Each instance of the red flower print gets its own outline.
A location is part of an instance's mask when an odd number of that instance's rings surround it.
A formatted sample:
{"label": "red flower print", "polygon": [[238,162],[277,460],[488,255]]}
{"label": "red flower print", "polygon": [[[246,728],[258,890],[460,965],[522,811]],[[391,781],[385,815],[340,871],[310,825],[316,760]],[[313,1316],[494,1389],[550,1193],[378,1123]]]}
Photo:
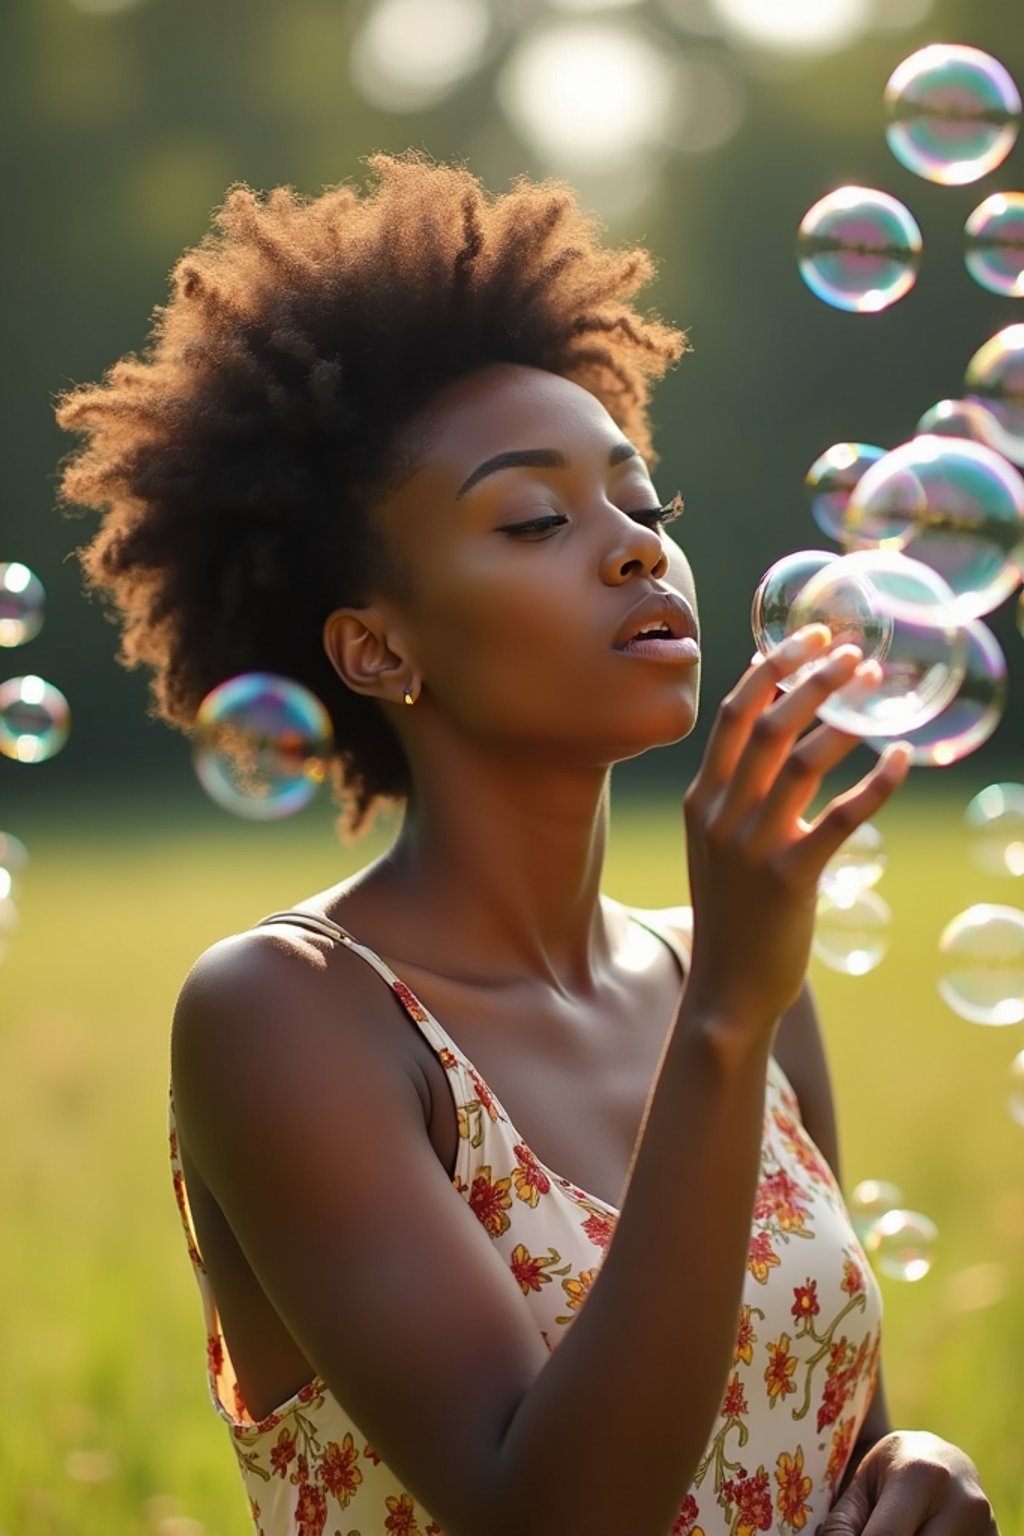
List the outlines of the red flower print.
{"label": "red flower print", "polygon": [[511,1176],[492,1181],[490,1165],[483,1165],[473,1179],[469,1199],[471,1209],[492,1237],[499,1237],[509,1228],[510,1221],[505,1212],[511,1207],[512,1201],[510,1193]]}
{"label": "red flower print", "polygon": [[726,1482],[721,1491],[736,1508],[737,1514],[733,1529],[734,1536],[753,1536],[756,1531],[770,1529],[772,1521],[772,1504],[769,1480],[764,1467],[760,1466],[753,1477],[745,1476]]}
{"label": "red flower print", "polygon": [[727,1418],[742,1418],[749,1410],[738,1374],[734,1373],[730,1380],[726,1391],[722,1408],[722,1415]]}
{"label": "red flower print", "polygon": [[609,1217],[593,1211],[583,1223],[582,1228],[587,1237],[597,1246],[603,1249],[607,1248],[615,1228],[615,1222]]}
{"label": "red flower print", "polygon": [[394,1536],[422,1536],[415,1519],[415,1508],[409,1495],[403,1493],[400,1497],[388,1496],[385,1501],[390,1512],[384,1523],[385,1529]]}
{"label": "red flower print", "polygon": [[806,1207],[806,1198],[800,1186],[782,1169],[762,1180],[755,1195],[754,1218],[759,1221],[774,1220],[783,1231],[801,1231],[805,1229]]}
{"label": "red flower print", "polygon": [[809,1278],[804,1286],[794,1286],[794,1302],[791,1309],[792,1315],[797,1322],[808,1321],[820,1313],[820,1306],[817,1299],[816,1281]]}
{"label": "red flower print", "polygon": [[783,1521],[796,1530],[803,1529],[811,1509],[806,1501],[811,1492],[813,1484],[811,1477],[804,1475],[804,1456],[802,1447],[798,1447],[793,1457],[784,1451],[778,1456],[775,1477],[780,1488],[776,1500],[776,1508]]}
{"label": "red flower print", "polygon": [[864,1290],[864,1278],[861,1268],[853,1258],[845,1258],[841,1286],[842,1290],[852,1297]]}
{"label": "red flower print", "polygon": [[734,1351],[734,1362],[752,1363],[753,1353],[752,1345],[756,1342],[756,1338],[751,1319],[752,1309],[750,1305],[744,1305],[741,1310],[737,1339]]}
{"label": "red flower print", "polygon": [[441,1526],[431,1521],[425,1528],[425,1536],[443,1536],[443,1531]]}
{"label": "red flower print", "polygon": [[207,1359],[208,1369],[215,1379],[219,1377],[223,1369],[224,1361],[224,1354],[223,1343],[220,1337],[216,1335],[208,1335],[207,1340]]}
{"label": "red flower print", "polygon": [[704,1536],[703,1531],[696,1523],[699,1518],[699,1510],[696,1500],[692,1494],[688,1494],[685,1499],[670,1531],[669,1536]]}
{"label": "red flower print", "polygon": [[277,1442],[271,1449],[270,1454],[271,1464],[275,1471],[283,1478],[286,1474],[289,1463],[293,1460],[296,1454],[296,1444],[295,1439],[285,1427],[280,1432]]}
{"label": "red flower print", "polygon": [[356,1464],[357,1454],[351,1434],[346,1433],[342,1445],[332,1441],[326,1445],[319,1469],[320,1479],[327,1489],[337,1500],[341,1508],[346,1508],[364,1477]]}
{"label": "red flower print", "polygon": [[549,1284],[551,1277],[543,1272],[545,1265],[553,1261],[549,1258],[531,1256],[525,1245],[517,1244],[511,1255],[510,1266],[523,1294],[528,1296],[531,1291],[538,1292],[544,1284]]}
{"label": "red flower print", "polygon": [[428,1016],[425,1010],[410,990],[398,980],[391,984],[394,993],[410,1016],[415,1020],[422,1023],[428,1021]]}
{"label": "red flower print", "polygon": [[747,1263],[750,1273],[757,1282],[763,1285],[767,1283],[769,1269],[780,1265],[780,1260],[771,1247],[770,1235],[763,1231],[755,1234],[750,1243]]}
{"label": "red flower print", "polygon": [[580,1306],[590,1288],[597,1273],[597,1269],[593,1268],[582,1272],[575,1278],[571,1277],[563,1280],[562,1285],[567,1295],[569,1307],[574,1310]]}
{"label": "red flower print", "polygon": [[843,1475],[852,1449],[855,1420],[852,1416],[834,1429],[826,1472],[826,1476],[834,1493]]}
{"label": "red flower print", "polygon": [[367,1443],[364,1448],[363,1455],[375,1465],[379,1465],[381,1461],[381,1456],[371,1444]]}
{"label": "red flower print", "polygon": [[326,1519],[326,1499],[323,1490],[314,1484],[303,1482],[300,1487],[299,1494],[295,1508],[296,1536],[322,1536]]}
{"label": "red flower print", "polygon": [[450,1049],[444,1047],[438,1050],[438,1058],[442,1065],[449,1070],[458,1066],[458,1059]]}
{"label": "red flower print", "polygon": [[792,1380],[797,1364],[797,1359],[789,1354],[790,1336],[784,1332],[776,1343],[768,1342],[769,1363],[764,1372],[770,1404],[774,1406],[778,1399],[796,1391],[796,1386]]}
{"label": "red flower print", "polygon": [[170,1157],[175,1160],[178,1155],[178,1139],[176,1131],[169,1132],[169,1141]]}
{"label": "red flower print", "polygon": [[548,1193],[551,1187],[550,1180],[540,1167],[534,1155],[524,1143],[515,1145],[514,1152],[519,1166],[513,1171],[512,1180],[517,1198],[535,1208],[541,1195]]}
{"label": "red flower print", "polygon": [[837,1422],[855,1392],[858,1379],[866,1359],[867,1351],[864,1347],[855,1356],[848,1340],[844,1336],[833,1346],[830,1356],[822,1399],[817,1416],[817,1426],[820,1433],[827,1425]]}
{"label": "red flower print", "polygon": [[466,1068],[476,1090],[478,1100],[492,1121],[498,1121],[498,1112],[494,1099],[486,1085],[471,1066]]}

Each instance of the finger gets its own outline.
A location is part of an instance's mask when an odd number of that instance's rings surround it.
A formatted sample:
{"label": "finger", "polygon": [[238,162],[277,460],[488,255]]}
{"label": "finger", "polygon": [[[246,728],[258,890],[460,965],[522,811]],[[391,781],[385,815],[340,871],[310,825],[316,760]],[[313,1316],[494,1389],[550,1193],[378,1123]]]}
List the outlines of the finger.
{"label": "finger", "polygon": [[745,746],[754,722],[767,705],[773,701],[780,681],[824,651],[831,642],[831,633],[825,625],[817,624],[806,627],[784,641],[758,663],[752,664],[719,706],[696,780],[714,790],[731,775]]}
{"label": "finger", "polygon": [[858,826],[875,814],[905,780],[910,767],[912,748],[908,742],[895,742],[886,748],[875,767],[851,790],[833,800],[791,850],[790,861],[795,872],[809,879],[816,879],[825,864]]}
{"label": "finger", "polygon": [[860,1536],[871,1514],[871,1500],[863,1479],[855,1477],[846,1490],[835,1503],[819,1529],[818,1536]]}
{"label": "finger", "polygon": [[859,738],[827,725],[821,725],[801,739],[788,756],[763,804],[758,821],[759,833],[776,843],[780,837],[801,815],[817,794],[823,778],[836,767],[861,743]]}
{"label": "finger", "polygon": [[804,680],[763,711],[751,727],[747,743],[732,772],[722,809],[726,818],[744,814],[752,802],[761,803],[770,791],[780,770],[791,754],[798,736],[813,720],[819,708],[836,691],[848,685],[855,676],[863,676],[865,681],[877,682],[881,675],[876,662],[862,662],[862,653],[854,646],[842,646],[826,658],[817,662]]}

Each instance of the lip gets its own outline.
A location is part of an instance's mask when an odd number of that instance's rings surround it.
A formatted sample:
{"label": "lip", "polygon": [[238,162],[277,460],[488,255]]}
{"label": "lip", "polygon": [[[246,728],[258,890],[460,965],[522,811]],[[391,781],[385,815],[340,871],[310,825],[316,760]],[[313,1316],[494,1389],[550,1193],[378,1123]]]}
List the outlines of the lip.
{"label": "lip", "polygon": [[[669,591],[657,591],[648,593],[630,609],[613,642],[614,649],[633,655],[666,660],[695,660],[699,657],[698,630],[695,616],[688,602],[677,593]],[[644,630],[663,625],[670,631],[663,639],[635,639]]]}

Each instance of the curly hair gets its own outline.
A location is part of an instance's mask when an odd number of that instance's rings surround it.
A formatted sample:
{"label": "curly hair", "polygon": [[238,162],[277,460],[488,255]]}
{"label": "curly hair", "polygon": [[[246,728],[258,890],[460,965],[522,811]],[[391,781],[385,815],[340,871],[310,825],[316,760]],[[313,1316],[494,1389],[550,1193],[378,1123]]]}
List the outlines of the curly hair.
{"label": "curly hair", "polygon": [[369,156],[373,182],[363,195],[345,182],[309,199],[282,185],[261,196],[242,183],[231,186],[208,234],[173,267],[169,302],[156,307],[146,349],[115,362],[99,384],[73,388],[57,399],[57,423],[87,437],[60,466],[59,499],[101,513],[99,532],[79,552],[87,587],[102,594],[122,632],[119,660],[152,667],[152,713],[188,733],[203,697],[218,683],[241,672],[274,671],[302,682],[325,703],[334,727],[333,775],[343,834],[360,831],[376,804],[408,794],[408,764],[382,709],[343,685],[321,643],[324,620],[337,606],[362,604],[386,574],[370,514],[386,487],[415,467],[395,456],[399,430],[446,383],[494,362],[527,364],[574,380],[595,395],[641,451],[650,457],[649,380],[661,377],[686,349],[685,335],[654,316],[642,316],[628,302],[654,272],[648,251],[602,248],[595,222],[563,182],[517,179],[506,193],[492,197],[468,170],[411,152]]}

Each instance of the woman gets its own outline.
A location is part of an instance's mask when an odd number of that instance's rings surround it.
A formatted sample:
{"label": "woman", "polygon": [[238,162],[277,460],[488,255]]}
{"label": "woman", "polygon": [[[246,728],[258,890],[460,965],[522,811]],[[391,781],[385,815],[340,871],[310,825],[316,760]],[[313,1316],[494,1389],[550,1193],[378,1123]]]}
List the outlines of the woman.
{"label": "woman", "polygon": [[[332,712],[345,830],[355,833],[384,799],[406,803],[394,846],[356,875],[204,953],[183,986],[172,1029],[172,1157],[183,1218],[206,1309],[211,1390],[232,1437],[261,1536],[750,1535],[764,1529],[949,1536],[994,1529],[968,1457],[929,1434],[890,1433],[878,1365],[879,1297],[835,1185],[836,1131],[814,1009],[803,983],[821,866],[906,776],[901,744],[809,825],[800,816],[853,739],[813,722],[817,705],[869,664],[813,627],[746,672],[721,707],[684,807],[693,912],[633,912],[600,893],[611,764],[688,734],[697,714],[700,657],[693,578],[650,477],[648,385],[681,355],[683,335],[629,303],[652,270],[647,253],[606,251],[565,187],[523,181],[493,200],[468,172],[413,156],[374,156],[368,193],[341,187],[312,200],[233,188],[208,239],[180,260],[149,351],[61,402],[60,424],[88,436],[63,473],[66,499],[105,511],[84,568],[121,615],[126,661],[151,665],[159,713],[186,730],[209,688],[236,673],[268,669],[305,682]],[[783,693],[779,681],[817,658],[805,681]]]}

